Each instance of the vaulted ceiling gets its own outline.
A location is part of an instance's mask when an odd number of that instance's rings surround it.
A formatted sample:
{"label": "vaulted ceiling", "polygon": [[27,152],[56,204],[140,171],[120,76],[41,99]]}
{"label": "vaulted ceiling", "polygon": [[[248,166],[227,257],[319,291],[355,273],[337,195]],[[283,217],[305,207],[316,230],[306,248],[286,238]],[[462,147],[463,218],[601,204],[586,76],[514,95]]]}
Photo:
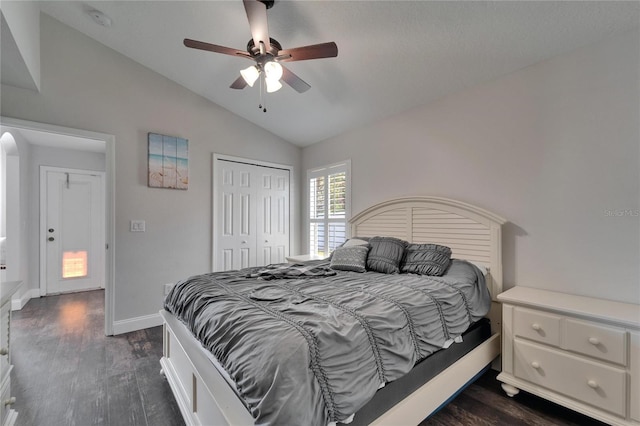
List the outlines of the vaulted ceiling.
{"label": "vaulted ceiling", "polygon": [[[100,42],[292,143],[305,146],[432,101],[454,92],[495,79],[533,64],[638,27],[640,2],[592,1],[496,1],[277,1],[268,12],[269,34],[287,48],[332,41],[338,44],[339,57],[287,63],[288,68],[312,86],[302,95],[288,86],[263,98],[267,108],[266,114],[259,109],[259,91],[257,87],[234,90],[228,87],[239,75],[239,70],[251,64],[247,59],[190,49],[183,46],[183,38],[190,38],[244,50],[251,36],[242,0],[222,1],[40,1],[41,11],[82,32]],[[112,19],[111,28],[98,25],[85,12],[94,7]]]}

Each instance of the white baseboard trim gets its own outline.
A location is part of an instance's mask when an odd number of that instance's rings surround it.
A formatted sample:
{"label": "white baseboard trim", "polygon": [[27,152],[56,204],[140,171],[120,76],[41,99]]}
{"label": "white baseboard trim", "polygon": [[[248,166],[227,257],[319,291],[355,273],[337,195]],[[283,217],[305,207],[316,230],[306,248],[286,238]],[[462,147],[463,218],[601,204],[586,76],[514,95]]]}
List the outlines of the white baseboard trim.
{"label": "white baseboard trim", "polygon": [[161,316],[157,313],[155,314],[147,315],[119,321],[114,321],[113,326],[113,334],[116,335],[126,333],[143,329],[162,325],[163,321]]}
{"label": "white baseboard trim", "polygon": [[31,289],[26,291],[20,296],[14,296],[11,301],[11,310],[14,311],[21,310],[31,298],[40,298],[40,289]]}

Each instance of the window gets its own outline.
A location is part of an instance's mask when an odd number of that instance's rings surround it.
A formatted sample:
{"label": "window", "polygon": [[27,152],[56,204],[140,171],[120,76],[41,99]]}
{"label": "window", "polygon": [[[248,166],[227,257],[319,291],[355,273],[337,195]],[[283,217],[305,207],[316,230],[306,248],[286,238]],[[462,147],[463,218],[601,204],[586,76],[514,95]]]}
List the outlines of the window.
{"label": "window", "polygon": [[334,249],[347,239],[348,225],[347,221],[350,215],[350,160],[316,169],[309,170],[307,174],[308,179],[309,239],[309,253],[321,256],[328,256]]}

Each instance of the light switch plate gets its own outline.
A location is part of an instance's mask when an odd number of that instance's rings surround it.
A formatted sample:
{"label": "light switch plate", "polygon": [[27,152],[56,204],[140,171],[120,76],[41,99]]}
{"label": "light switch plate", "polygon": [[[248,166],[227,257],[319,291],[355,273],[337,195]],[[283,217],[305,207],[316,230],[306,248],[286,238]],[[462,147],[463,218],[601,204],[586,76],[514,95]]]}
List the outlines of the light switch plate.
{"label": "light switch plate", "polygon": [[145,221],[143,220],[131,220],[130,223],[130,232],[145,232]]}

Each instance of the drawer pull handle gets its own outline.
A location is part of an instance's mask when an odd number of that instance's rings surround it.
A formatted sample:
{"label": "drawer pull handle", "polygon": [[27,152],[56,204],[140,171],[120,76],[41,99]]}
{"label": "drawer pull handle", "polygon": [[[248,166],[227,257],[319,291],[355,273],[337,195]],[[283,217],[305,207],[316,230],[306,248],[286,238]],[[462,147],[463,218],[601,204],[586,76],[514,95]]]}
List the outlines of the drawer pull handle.
{"label": "drawer pull handle", "polygon": [[533,330],[537,331],[541,330],[541,326],[539,324],[535,323],[534,322],[531,326]]}
{"label": "drawer pull handle", "polygon": [[8,349],[3,347],[4,348],[0,348],[0,356],[8,355],[9,352]]}
{"label": "drawer pull handle", "polygon": [[598,383],[594,380],[588,380],[587,385],[588,383],[588,386],[594,389],[598,388],[599,387]]}
{"label": "drawer pull handle", "polygon": [[596,346],[600,344],[600,342],[598,338],[594,337],[590,337],[588,340],[590,344],[594,345]]}
{"label": "drawer pull handle", "polygon": [[6,406],[10,406],[16,403],[16,398],[14,397],[12,397],[4,401],[4,405]]}
{"label": "drawer pull handle", "polygon": [[540,364],[538,362],[534,361],[531,364],[531,365],[534,369],[538,369],[540,368]]}

